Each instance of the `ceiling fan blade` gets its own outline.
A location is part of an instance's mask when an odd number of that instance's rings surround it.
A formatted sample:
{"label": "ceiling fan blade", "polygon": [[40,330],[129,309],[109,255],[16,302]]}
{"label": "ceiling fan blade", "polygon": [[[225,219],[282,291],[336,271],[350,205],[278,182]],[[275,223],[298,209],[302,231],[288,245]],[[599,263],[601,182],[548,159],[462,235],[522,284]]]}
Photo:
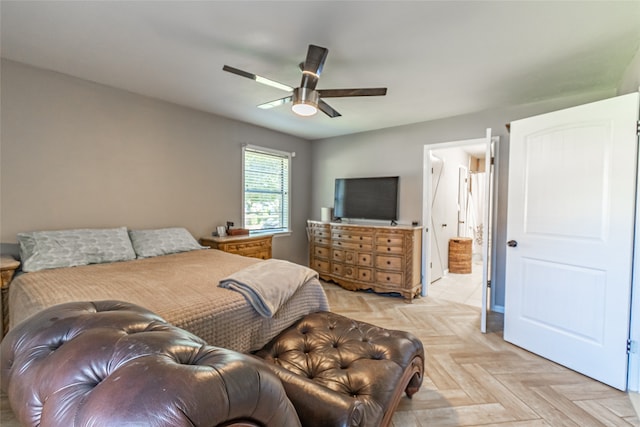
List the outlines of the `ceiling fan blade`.
{"label": "ceiling fan blade", "polygon": [[255,74],[244,71],[227,65],[223,65],[223,70],[243,77],[251,79],[259,83],[263,84],[286,91],[293,91],[294,88],[292,87],[264,77],[259,76]]}
{"label": "ceiling fan blade", "polygon": [[341,114],[330,106],[327,103],[322,100],[321,99],[318,103],[318,107],[321,111],[327,115],[332,118],[339,117],[341,116]]}
{"label": "ceiling fan blade", "polygon": [[328,53],[328,49],[314,45],[309,45],[307,56],[304,62],[300,65],[303,73],[301,83],[301,87],[311,90],[315,90],[321,72]]}
{"label": "ceiling fan blade", "polygon": [[328,54],[328,49],[314,45],[310,44],[308,48],[307,56],[304,63],[303,71],[308,72],[320,76],[325,61]]}
{"label": "ceiling fan blade", "polygon": [[282,98],[272,101],[258,105],[257,107],[263,109],[268,109],[272,108],[288,103],[292,101],[293,96],[288,96],[283,98]]}
{"label": "ceiling fan blade", "polygon": [[317,90],[321,97],[325,98],[334,97],[345,97],[368,96],[382,96],[386,95],[387,88],[361,88],[359,89],[331,89]]}

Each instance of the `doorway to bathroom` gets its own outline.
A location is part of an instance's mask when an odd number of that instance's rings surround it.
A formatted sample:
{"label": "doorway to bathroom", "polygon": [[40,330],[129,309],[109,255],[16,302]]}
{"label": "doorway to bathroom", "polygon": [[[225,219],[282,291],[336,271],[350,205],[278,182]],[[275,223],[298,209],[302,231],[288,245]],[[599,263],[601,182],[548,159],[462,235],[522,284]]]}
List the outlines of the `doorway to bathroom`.
{"label": "doorway to bathroom", "polygon": [[423,222],[425,226],[425,234],[423,242],[423,294],[452,301],[480,307],[484,310],[480,329],[485,330],[487,303],[490,292],[488,286],[492,270],[491,241],[493,214],[495,200],[493,188],[495,175],[494,146],[497,142],[497,137],[492,138],[489,129],[485,138],[425,145],[423,195]]}

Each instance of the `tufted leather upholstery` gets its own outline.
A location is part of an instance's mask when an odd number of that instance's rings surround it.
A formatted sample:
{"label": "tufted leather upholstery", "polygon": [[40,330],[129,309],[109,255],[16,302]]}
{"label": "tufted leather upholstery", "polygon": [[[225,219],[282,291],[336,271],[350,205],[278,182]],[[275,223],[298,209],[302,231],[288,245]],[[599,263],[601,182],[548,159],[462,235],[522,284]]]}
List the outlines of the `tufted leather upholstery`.
{"label": "tufted leather upholstery", "polygon": [[271,363],[273,368],[283,382],[288,395],[297,411],[303,426],[315,427],[330,426],[388,426],[404,390],[409,398],[420,388],[424,367],[424,351],[422,343],[410,333],[385,329],[328,312],[310,314],[281,333],[255,355]]}
{"label": "tufted leather upholstery", "polygon": [[66,303],[44,310],[13,328],[1,343],[0,361],[2,388],[8,395],[11,406],[21,424],[27,426],[150,426],[299,426],[299,420],[278,379],[263,363],[251,356],[210,346],[194,335],[167,323],[154,313],[132,304],[114,301]]}

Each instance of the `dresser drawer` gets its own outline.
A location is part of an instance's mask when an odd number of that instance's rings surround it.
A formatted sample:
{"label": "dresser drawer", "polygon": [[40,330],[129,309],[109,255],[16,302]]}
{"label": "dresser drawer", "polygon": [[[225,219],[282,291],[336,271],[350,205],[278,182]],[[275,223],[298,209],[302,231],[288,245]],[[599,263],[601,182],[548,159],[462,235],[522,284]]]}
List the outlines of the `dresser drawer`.
{"label": "dresser drawer", "polygon": [[261,250],[253,251],[248,250],[248,251],[239,252],[238,254],[241,255],[265,260],[271,258],[269,252],[265,250]]}
{"label": "dresser drawer", "polygon": [[313,236],[316,238],[329,238],[331,234],[327,228],[314,228],[312,231]]}
{"label": "dresser drawer", "polygon": [[320,230],[329,231],[330,229],[330,225],[325,223],[308,223],[308,227],[310,231]]}
{"label": "dresser drawer", "polygon": [[376,258],[376,268],[386,270],[394,270],[401,271],[403,264],[403,259],[400,257],[390,256],[386,256],[378,255]]}
{"label": "dresser drawer", "polygon": [[254,241],[256,242],[234,243],[229,243],[224,245],[226,251],[231,252],[240,253],[253,252],[258,251],[266,247],[267,247],[267,242],[263,241]]}
{"label": "dresser drawer", "polygon": [[401,246],[376,245],[376,252],[380,253],[395,254],[403,254],[405,249]]}
{"label": "dresser drawer", "polygon": [[401,286],[403,282],[403,277],[402,273],[396,273],[388,272],[376,271],[376,282],[382,284],[390,284],[394,285]]}
{"label": "dresser drawer", "polygon": [[255,236],[239,235],[241,236],[211,237],[206,237],[199,239],[202,245],[227,252],[245,256],[263,259],[271,259],[272,235],[260,236]]}
{"label": "dresser drawer", "polygon": [[343,277],[347,279],[357,279],[357,276],[358,270],[355,266],[349,265],[344,265],[343,270],[342,277]]}
{"label": "dresser drawer", "polygon": [[314,236],[313,240],[315,245],[329,245],[330,241],[331,240],[327,237],[318,236]]}
{"label": "dresser drawer", "polygon": [[331,259],[335,261],[342,262],[346,261],[345,260],[345,250],[333,249],[331,251],[332,255]]}
{"label": "dresser drawer", "polygon": [[343,276],[344,266],[343,264],[337,263],[331,263],[331,273],[339,276]]}
{"label": "dresser drawer", "polygon": [[355,243],[361,243],[372,244],[372,236],[370,236],[346,232],[334,232],[330,234],[332,240],[338,240],[347,241]]}
{"label": "dresser drawer", "polygon": [[353,251],[344,251],[344,259],[346,263],[351,264],[355,264],[357,259],[357,256],[355,252]]}
{"label": "dresser drawer", "polygon": [[313,264],[311,268],[315,270],[320,273],[329,273],[330,271],[330,263],[327,261],[317,260],[317,259],[313,261]]}
{"label": "dresser drawer", "polygon": [[372,245],[370,244],[353,242],[349,241],[333,241],[332,245],[336,248],[350,249],[354,250],[371,251],[372,249]]}
{"label": "dresser drawer", "polygon": [[404,242],[404,239],[402,235],[388,234],[380,234],[376,236],[376,245],[385,246],[402,246]]}
{"label": "dresser drawer", "polygon": [[368,253],[358,253],[357,256],[357,265],[362,266],[372,266],[372,255]]}
{"label": "dresser drawer", "polygon": [[358,275],[357,279],[364,282],[371,282],[373,278],[372,270],[370,269],[363,268],[359,268],[357,269]]}
{"label": "dresser drawer", "polygon": [[327,258],[329,257],[330,249],[326,247],[321,247],[317,246],[315,247],[314,248],[314,254],[316,257]]}

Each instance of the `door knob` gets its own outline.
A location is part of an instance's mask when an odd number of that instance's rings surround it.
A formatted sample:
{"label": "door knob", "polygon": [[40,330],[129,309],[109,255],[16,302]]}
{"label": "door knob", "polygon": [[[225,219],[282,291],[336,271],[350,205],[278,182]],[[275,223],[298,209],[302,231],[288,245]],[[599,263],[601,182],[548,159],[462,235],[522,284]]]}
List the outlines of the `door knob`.
{"label": "door knob", "polygon": [[516,247],[518,245],[517,241],[513,240],[511,240],[507,242],[507,245],[510,247]]}

